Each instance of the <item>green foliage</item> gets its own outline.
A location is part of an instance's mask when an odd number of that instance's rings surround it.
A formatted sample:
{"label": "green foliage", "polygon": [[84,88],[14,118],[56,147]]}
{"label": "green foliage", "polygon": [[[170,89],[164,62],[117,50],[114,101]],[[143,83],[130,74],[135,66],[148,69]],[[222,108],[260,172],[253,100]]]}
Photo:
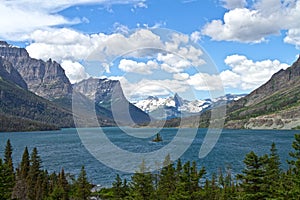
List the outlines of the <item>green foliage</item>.
{"label": "green foliage", "polygon": [[82,166],[80,173],[77,180],[76,180],[75,184],[75,188],[74,199],[83,200],[88,199],[90,197],[91,193],[92,185],[88,182],[87,177],[87,175],[84,166]]}
{"label": "green foliage", "polygon": [[11,199],[12,192],[14,180],[13,174],[12,176],[10,166],[4,163],[3,162],[1,158],[0,161],[0,199],[3,200],[7,199]]}
{"label": "green foliage", "polygon": [[241,188],[243,189],[244,193],[244,198],[247,199],[254,199],[252,200],[261,199],[265,199],[267,195],[265,192],[266,186],[265,178],[266,176],[266,168],[268,160],[268,158],[266,155],[260,157],[256,155],[252,150],[250,153],[246,155],[244,162],[246,167],[243,171],[243,174],[239,175],[238,178],[242,181]]}
{"label": "green foliage", "polygon": [[[3,162],[0,157],[0,200],[14,199],[19,200],[52,200],[87,199],[90,197],[92,185],[88,181],[84,167],[82,168],[77,180],[73,179],[71,174],[67,177],[63,168],[59,174],[53,173],[49,175],[47,171],[42,169],[42,161],[38,153],[37,148],[33,148],[31,155],[29,156],[28,148],[25,147],[21,162],[15,170],[11,171],[10,159],[12,150],[12,146],[8,140],[4,157],[7,163]],[[73,180],[71,183],[68,179]]]}
{"label": "green foliage", "polygon": [[231,175],[230,167],[226,167],[225,174],[220,168],[218,174],[214,174],[209,178],[205,178],[206,172],[205,167],[198,170],[196,162],[187,162],[183,164],[179,158],[176,165],[172,163],[170,155],[166,156],[161,170],[154,173],[147,172],[146,163],[143,161],[138,172],[133,175],[129,183],[118,175],[112,185],[112,188],[104,188],[99,192],[91,194],[92,185],[89,183],[85,169],[82,167],[77,179],[72,176],[67,177],[63,168],[59,174],[53,173],[49,175],[47,171],[41,169],[41,160],[35,147],[29,157],[27,146],[23,154],[21,162],[16,170],[11,173],[11,167],[10,163],[12,148],[9,140],[7,143],[4,156],[5,162],[0,157],[0,200],[4,199],[37,200],[79,200],[88,199],[93,195],[99,196],[103,199],[158,200],[180,200],[185,199],[189,200],[200,199],[216,200],[247,199],[299,199],[300,193],[300,135],[295,135],[295,140],[292,145],[294,151],[290,153],[291,159],[287,162],[291,165],[287,171],[283,171],[280,166],[280,160],[275,143],[271,145],[270,153],[265,155],[260,156],[256,155],[253,151],[246,155],[244,160],[245,168],[236,178]]}
{"label": "green foliage", "polygon": [[131,198],[137,199],[138,200],[142,200],[153,199],[155,194],[154,193],[155,189],[154,191],[153,179],[154,181],[153,175],[149,172],[147,172],[147,168],[144,159],[140,167],[140,170],[132,176],[132,179],[130,187],[131,187],[130,194]]}
{"label": "green foliage", "polygon": [[0,79],[0,91],[1,95],[0,100],[0,131],[15,131],[50,130],[57,129],[60,127],[74,127],[72,112],[36,95],[9,82]]}

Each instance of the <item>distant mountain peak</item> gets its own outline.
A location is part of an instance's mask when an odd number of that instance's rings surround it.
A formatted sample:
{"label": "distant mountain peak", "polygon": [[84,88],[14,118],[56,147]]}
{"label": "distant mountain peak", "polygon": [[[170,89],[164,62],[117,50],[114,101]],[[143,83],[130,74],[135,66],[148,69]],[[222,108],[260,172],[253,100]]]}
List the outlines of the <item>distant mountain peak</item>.
{"label": "distant mountain peak", "polygon": [[51,59],[45,62],[46,61],[35,59],[30,57],[26,49],[13,46],[4,41],[0,41],[0,57],[11,64],[18,72],[26,83],[29,90],[34,93],[40,96],[50,100],[58,99],[72,96],[71,95],[72,89],[72,85],[67,77],[63,68],[56,62]]}
{"label": "distant mountain peak", "polygon": [[154,100],[158,101],[158,97],[156,96],[149,96],[145,99],[148,100]]}
{"label": "distant mountain peak", "polygon": [[0,47],[11,47],[11,45],[10,45],[5,41],[0,41]]}
{"label": "distant mountain peak", "polygon": [[[178,117],[184,117],[199,114],[204,111],[208,109],[226,104],[228,102],[234,101],[246,95],[235,95],[231,94],[224,96],[218,98],[213,101],[211,99],[199,100],[194,100],[192,101],[184,99],[175,92],[174,96],[164,97],[166,98],[149,96],[148,98],[135,102],[134,104],[141,109],[147,113],[150,113],[152,117],[159,118],[166,118],[168,119]],[[162,116],[162,109],[164,114]]]}
{"label": "distant mountain peak", "polygon": [[175,103],[175,107],[178,107],[176,108],[180,107],[184,104],[184,100],[176,93],[175,92],[174,99]]}

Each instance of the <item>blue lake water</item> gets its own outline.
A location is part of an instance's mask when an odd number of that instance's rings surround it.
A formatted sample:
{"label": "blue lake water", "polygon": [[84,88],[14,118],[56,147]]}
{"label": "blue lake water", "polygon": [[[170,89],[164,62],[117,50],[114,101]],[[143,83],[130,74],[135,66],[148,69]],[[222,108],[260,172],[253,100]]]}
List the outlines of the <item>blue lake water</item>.
{"label": "blue lake water", "polygon": [[[34,132],[0,133],[0,157],[2,157],[7,139],[10,139],[14,149],[13,156],[15,168],[20,161],[26,145],[30,152],[33,147],[37,147],[43,162],[43,167],[52,173],[54,171],[59,172],[62,167],[68,172],[77,175],[84,164],[90,181],[96,184],[100,184],[108,186],[113,182],[117,173],[124,177],[129,177],[130,174],[115,170],[108,167],[100,162],[89,153],[82,143],[76,129],[64,129],[57,131]],[[244,167],[243,160],[246,154],[253,151],[260,155],[268,153],[272,142],[275,142],[281,159],[283,168],[287,168],[286,160],[289,159],[288,153],[292,150],[291,145],[295,135],[299,131],[277,130],[223,130],[223,131],[217,143],[213,149],[205,158],[201,159],[198,156],[200,147],[207,130],[208,129],[198,129],[196,137],[191,145],[181,157],[182,161],[196,161],[199,167],[204,165],[208,173],[207,176],[210,177],[212,173],[218,172],[219,168],[223,169],[227,166],[230,166],[233,174],[240,173]],[[151,138],[135,138],[124,133],[118,128],[103,128],[106,135],[115,145],[125,150],[132,152],[149,152],[160,149],[169,143],[177,133],[178,129],[162,129],[160,133],[163,139],[163,143],[155,143],[151,142]],[[150,130],[148,129],[136,129],[135,131],[141,134]],[[97,129],[84,129],[87,131],[97,132]],[[184,141],[184,135],[181,140]]]}

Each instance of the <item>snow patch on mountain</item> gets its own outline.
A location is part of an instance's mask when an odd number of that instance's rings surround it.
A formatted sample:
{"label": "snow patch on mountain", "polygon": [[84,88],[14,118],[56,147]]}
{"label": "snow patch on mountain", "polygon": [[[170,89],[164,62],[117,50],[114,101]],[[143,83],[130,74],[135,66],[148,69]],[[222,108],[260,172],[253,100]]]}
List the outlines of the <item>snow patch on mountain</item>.
{"label": "snow patch on mountain", "polygon": [[173,95],[175,96],[170,96],[165,98],[161,98],[152,96],[150,96],[146,99],[140,100],[134,103],[135,107],[136,106],[145,112],[151,114],[160,113],[160,115],[163,110],[165,114],[160,116],[171,118],[183,116],[188,116],[197,114],[202,112],[213,107],[226,104],[228,102],[235,101],[245,96],[244,94],[240,95],[236,95],[228,94],[224,96],[215,99],[195,100],[191,101],[183,99],[177,94]]}

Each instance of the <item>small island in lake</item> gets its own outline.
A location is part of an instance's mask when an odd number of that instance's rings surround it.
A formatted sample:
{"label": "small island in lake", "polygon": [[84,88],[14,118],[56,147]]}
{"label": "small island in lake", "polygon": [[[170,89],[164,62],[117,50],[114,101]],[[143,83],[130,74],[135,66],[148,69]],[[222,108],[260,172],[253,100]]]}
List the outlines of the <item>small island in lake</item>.
{"label": "small island in lake", "polygon": [[155,138],[151,140],[154,142],[159,142],[163,141],[162,138],[159,133],[157,133]]}

